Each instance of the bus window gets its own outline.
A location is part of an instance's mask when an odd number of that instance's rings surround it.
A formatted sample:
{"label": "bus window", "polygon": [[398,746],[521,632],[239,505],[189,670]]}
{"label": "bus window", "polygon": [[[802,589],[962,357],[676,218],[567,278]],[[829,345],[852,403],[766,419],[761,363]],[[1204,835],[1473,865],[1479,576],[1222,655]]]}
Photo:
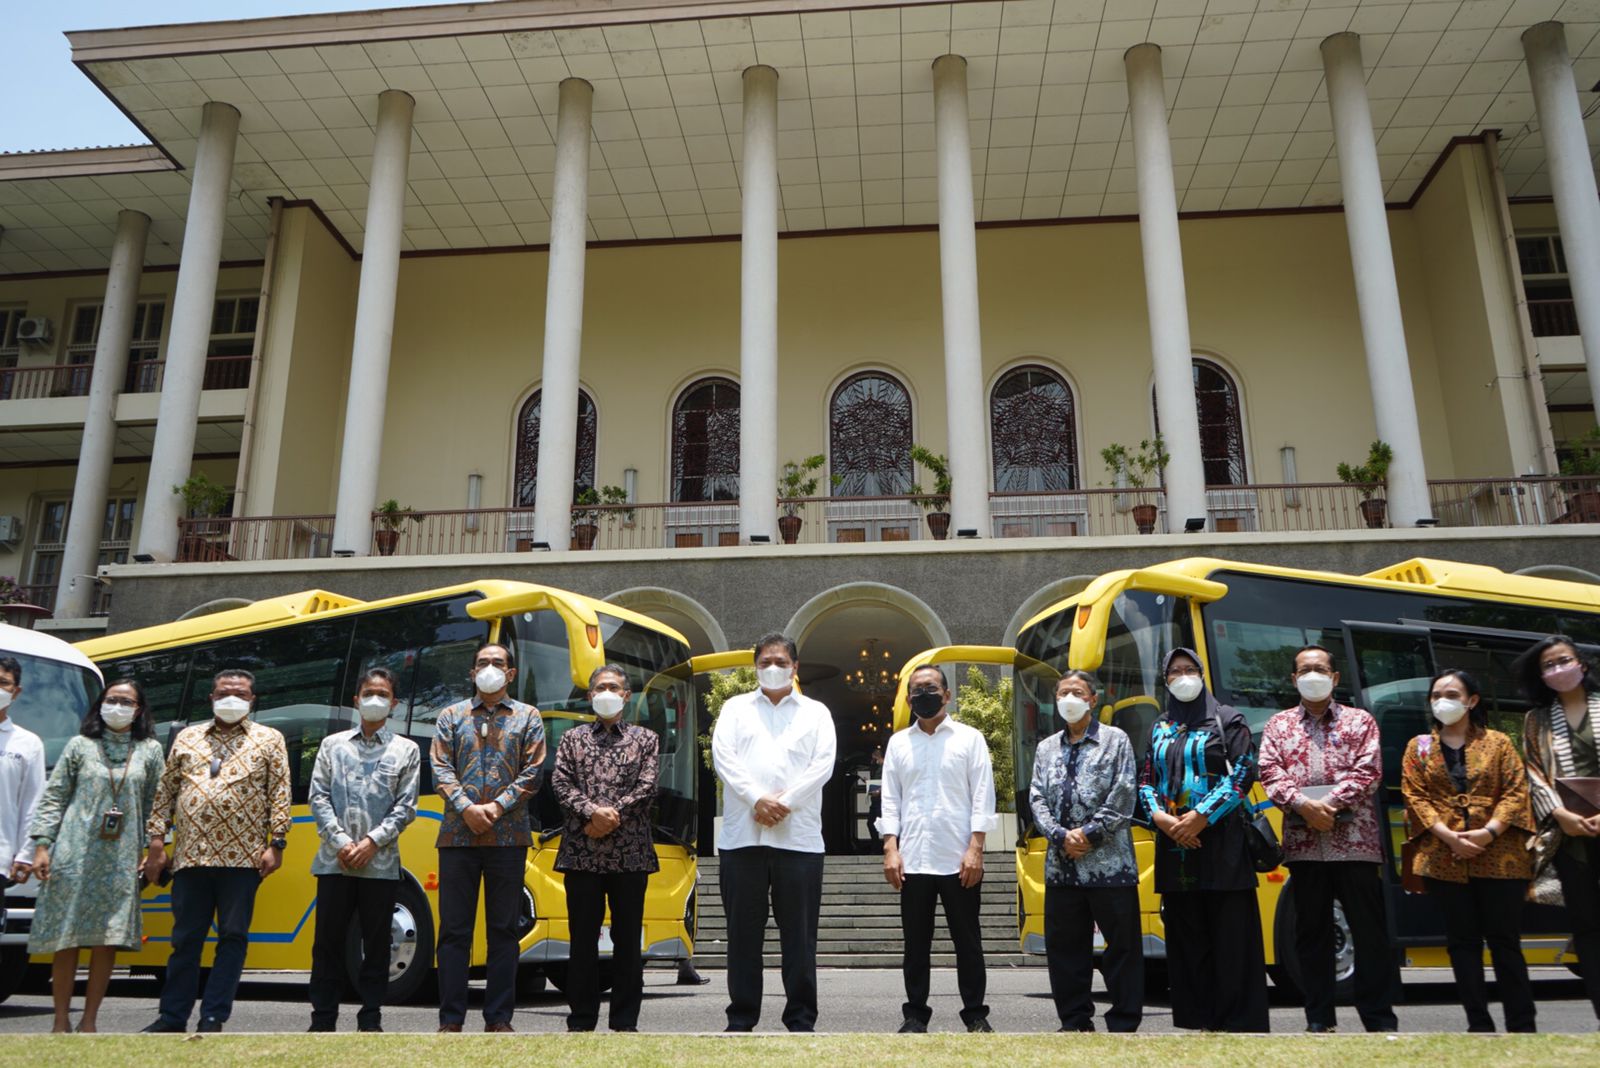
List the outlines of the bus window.
{"label": "bus window", "polygon": [[1148,591],[1127,591],[1116,597],[1108,623],[1104,658],[1097,673],[1106,690],[1101,701],[1113,707],[1111,723],[1128,733],[1138,760],[1143,760],[1152,724],[1160,714],[1165,691],[1161,665],[1172,648],[1191,646],[1188,603],[1184,598]]}
{"label": "bus window", "polygon": [[1216,619],[1210,623],[1207,632],[1216,698],[1242,712],[1254,733],[1259,734],[1268,719],[1280,710],[1295,707],[1301,701],[1291,678],[1296,651],[1308,645],[1320,645],[1331,651],[1336,671],[1341,671],[1341,685],[1334,698],[1347,702],[1354,680],[1342,671],[1343,647],[1341,630],[1317,627]]}
{"label": "bus window", "polygon": [[1436,668],[1432,646],[1427,632],[1416,629],[1360,625],[1349,628],[1346,649],[1353,668],[1347,681],[1359,688],[1353,703],[1367,710],[1379,725],[1385,786],[1390,804],[1400,804],[1401,759],[1411,738],[1428,730],[1428,686]]}
{"label": "bus window", "polygon": [[144,690],[156,730],[155,736],[167,745],[183,720],[183,698],[188,679],[191,658],[187,649],[152,653],[104,663],[100,666],[107,682],[128,677],[140,683]]}
{"label": "bus window", "polygon": [[0,655],[17,659],[22,671],[22,693],[8,709],[8,717],[39,736],[45,752],[46,767],[52,767],[69,740],[78,734],[90,701],[98,691],[100,683],[86,666],[10,650],[0,650]]}
{"label": "bus window", "polygon": [[653,822],[658,841],[693,848],[696,838],[695,798],[700,754],[694,729],[697,704],[691,677],[667,678],[657,675],[663,669],[688,660],[688,648],[671,637],[602,613],[599,620],[605,660],[623,667],[634,696],[626,718],[656,732],[660,746],[657,799]]}
{"label": "bus window", "polygon": [[[468,696],[471,657],[488,634],[488,625],[467,615],[466,605],[479,598],[473,594],[443,600],[393,606],[357,616],[347,678],[340,691],[340,702],[347,702],[354,695],[365,670],[382,666],[395,674],[397,703],[388,726],[399,733],[431,736],[431,725],[439,710]],[[408,716],[414,702],[420,715]],[[412,731],[410,723],[415,721],[422,730]]]}
{"label": "bus window", "polygon": [[1488,728],[1506,733],[1521,752],[1524,716],[1529,708],[1513,663],[1529,644],[1521,641],[1513,642],[1434,631],[1433,642],[1438,671],[1454,668],[1465,670],[1477,680],[1482,692],[1481,701],[1486,710]]}

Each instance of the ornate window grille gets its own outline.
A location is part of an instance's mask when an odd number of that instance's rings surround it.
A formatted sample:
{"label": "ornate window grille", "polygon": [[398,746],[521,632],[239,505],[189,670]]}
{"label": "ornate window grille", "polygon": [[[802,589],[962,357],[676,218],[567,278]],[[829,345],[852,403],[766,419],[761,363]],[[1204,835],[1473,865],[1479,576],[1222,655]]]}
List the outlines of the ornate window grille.
{"label": "ornate window grille", "polygon": [[[524,404],[519,417],[515,469],[515,491],[513,501],[515,507],[533,507],[536,494],[538,452],[542,391],[537,389]],[[589,488],[595,486],[597,414],[594,403],[586,393],[580,390],[578,400],[577,441],[574,480],[577,488]]]}
{"label": "ornate window grille", "polygon": [[830,440],[831,472],[836,481],[831,491],[834,497],[889,496],[908,494],[911,483],[912,410],[908,391],[897,379],[883,372],[871,371],[852,375],[835,390],[830,407]]}
{"label": "ornate window grille", "polygon": [[1070,387],[1060,375],[1042,366],[1023,366],[1005,373],[993,389],[990,404],[993,475],[995,492],[1066,491],[1078,488],[1080,471],[1077,450],[1074,400]]}
{"label": "ornate window grille", "polygon": [[674,407],[672,425],[672,500],[677,502],[737,501],[739,494],[740,430],[740,390],[736,383],[722,376],[696,381],[680,395]]}
{"label": "ornate window grille", "polygon": [[[1239,390],[1232,378],[1221,366],[1197,356],[1193,361],[1193,376],[1204,474],[1207,486],[1245,485],[1249,481],[1247,468]],[[1155,408],[1156,431],[1160,432],[1159,411]]]}

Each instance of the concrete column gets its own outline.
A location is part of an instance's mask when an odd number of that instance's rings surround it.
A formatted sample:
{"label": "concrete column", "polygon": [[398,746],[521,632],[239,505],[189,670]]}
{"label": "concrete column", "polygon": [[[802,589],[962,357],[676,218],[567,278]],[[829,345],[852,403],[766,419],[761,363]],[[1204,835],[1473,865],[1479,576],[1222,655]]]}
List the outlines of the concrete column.
{"label": "concrete column", "polygon": [[570,547],[576,452],[577,421],[587,223],[587,191],[593,88],[586,80],[569,78],[560,83],[541,383],[541,417],[538,449],[534,540],[548,544],[553,551]]}
{"label": "concrete column", "polygon": [[[1145,42],[1126,51],[1125,61],[1134,144],[1142,250],[1156,394],[1163,441],[1170,458],[1164,472],[1168,530],[1181,530],[1189,518],[1208,517],[1193,378],[1193,357],[1187,313],[1187,303],[1160,48]],[[1145,435],[1135,432],[1128,437],[1136,441]]]}
{"label": "concrete column", "polygon": [[94,575],[98,560],[116,438],[115,406],[126,373],[150,218],[143,213],[125,209],[119,213],[105,289],[81,445],[55,607],[57,618],[82,619],[91,613],[95,586],[87,576]]}
{"label": "concrete column", "polygon": [[175,489],[189,478],[220,263],[221,246],[240,114],[232,105],[213,101],[204,105],[171,315],[163,380],[137,553],[166,562],[176,558],[182,502]]}
{"label": "concrete column", "polygon": [[1392,526],[1409,526],[1432,515],[1413,388],[1375,140],[1365,85],[1359,35],[1347,32],[1329,36],[1321,44],[1342,187],[1344,210],[1377,433],[1394,450],[1387,485],[1388,512]]}
{"label": "concrete column", "polygon": [[370,180],[332,545],[334,552],[367,555],[372,547],[371,511],[375,508],[381,453],[402,236],[414,99],[402,90],[387,90],[380,95]]}
{"label": "concrete column", "polygon": [[777,343],[778,275],[777,70],[758,64],[743,71],[743,88],[740,383],[740,542],[748,543],[752,535],[763,535],[777,543],[778,444]]}
{"label": "concrete column", "polygon": [[1562,23],[1550,21],[1531,27],[1522,36],[1532,90],[1547,157],[1554,200],[1592,395],[1600,413],[1600,203],[1583,116]]}
{"label": "concrete column", "polygon": [[952,485],[950,509],[952,531],[973,531],[982,538],[990,535],[988,457],[982,360],[968,106],[967,62],[962,56],[947,54],[933,61],[933,76],[939,207],[939,235],[947,424],[947,452]]}

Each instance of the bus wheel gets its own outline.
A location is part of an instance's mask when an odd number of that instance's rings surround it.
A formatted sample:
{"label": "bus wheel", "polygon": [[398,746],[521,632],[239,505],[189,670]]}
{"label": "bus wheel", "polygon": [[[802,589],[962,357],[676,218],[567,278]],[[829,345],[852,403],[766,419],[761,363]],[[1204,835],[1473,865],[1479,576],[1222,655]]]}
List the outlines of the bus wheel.
{"label": "bus wheel", "polygon": [[[544,971],[551,985],[557,990],[564,993],[568,990],[568,963],[563,961],[549,963],[544,966]],[[614,977],[612,961],[608,959],[601,959],[598,965],[599,991],[607,991],[611,989]]]}
{"label": "bus wheel", "polygon": [[[1291,876],[1278,899],[1274,921],[1274,939],[1276,963],[1268,969],[1273,982],[1299,1001],[1303,1001],[1302,971],[1299,958],[1295,951],[1296,923],[1291,897],[1294,888]],[[1341,904],[1335,900],[1333,914],[1335,961],[1336,1003],[1346,1005],[1354,1003],[1354,958],[1353,939]]]}
{"label": "bus wheel", "polygon": [[[426,898],[411,879],[403,876],[391,920],[391,939],[388,989],[385,998],[386,1004],[400,1004],[420,997],[433,970],[434,940],[432,917]],[[357,983],[362,959],[362,950],[359,925],[352,925],[347,938],[347,973],[352,984]]]}

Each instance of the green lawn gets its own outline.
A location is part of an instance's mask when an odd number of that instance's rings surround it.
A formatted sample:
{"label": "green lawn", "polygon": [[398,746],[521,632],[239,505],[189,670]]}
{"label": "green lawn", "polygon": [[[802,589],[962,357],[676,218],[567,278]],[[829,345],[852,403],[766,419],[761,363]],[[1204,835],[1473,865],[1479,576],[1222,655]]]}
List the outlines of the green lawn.
{"label": "green lawn", "polygon": [[1228,1068],[1348,1068],[1368,1061],[1386,1068],[1411,1065],[1444,1068],[1484,1065],[1592,1068],[1600,1056],[1600,1039],[1592,1036],[1468,1036],[1464,1035],[1378,1036],[1233,1036],[899,1035],[752,1036],[523,1034],[519,1036],[347,1035],[234,1035],[206,1037],[106,1036],[6,1036],[0,1046],[0,1063],[63,1068],[105,1068],[109,1064],[150,1064],[168,1068],[212,1068],[219,1064],[337,1063],[342,1068],[390,1068],[404,1064],[496,1064],[512,1056],[559,1060],[562,1065],[648,1066],[681,1065],[691,1068],[775,1063],[848,1064],[852,1068],[875,1065],[993,1065],[997,1063],[1107,1063],[1122,1068],[1216,1065]]}

